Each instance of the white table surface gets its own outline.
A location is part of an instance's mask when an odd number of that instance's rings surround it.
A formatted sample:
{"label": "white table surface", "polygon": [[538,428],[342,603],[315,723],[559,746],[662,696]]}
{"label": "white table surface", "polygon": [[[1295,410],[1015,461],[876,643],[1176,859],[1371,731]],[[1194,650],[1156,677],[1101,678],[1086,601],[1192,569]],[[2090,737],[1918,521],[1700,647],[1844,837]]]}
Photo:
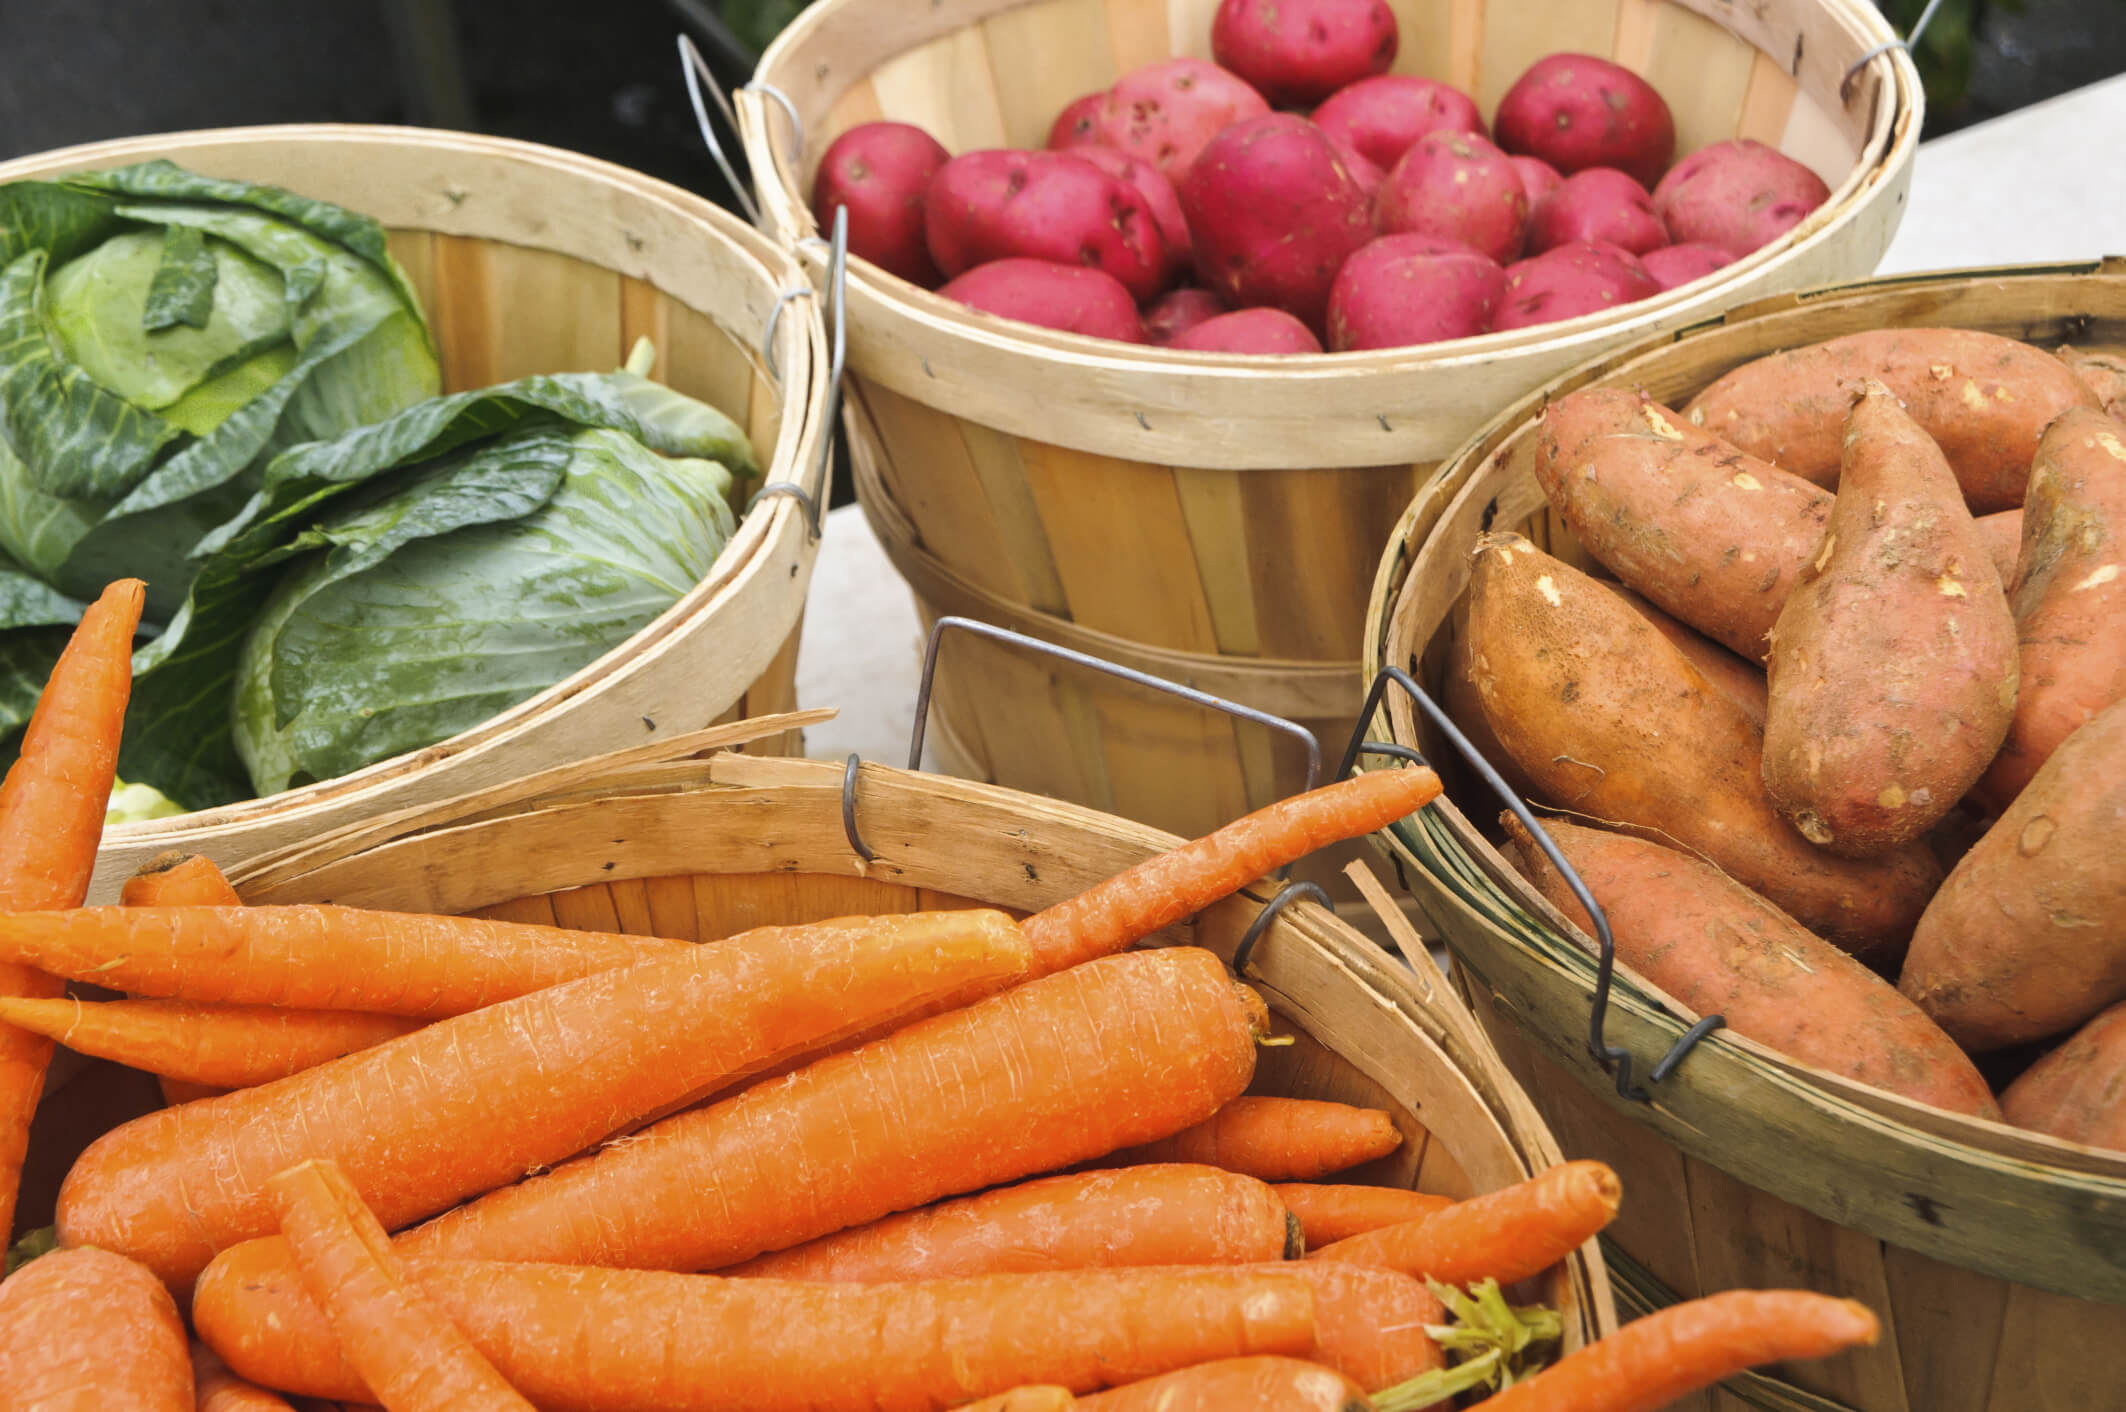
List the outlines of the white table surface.
{"label": "white table surface", "polygon": [[[2113,152],[2112,173],[2126,169],[2116,154],[2126,139],[2126,75],[1921,145],[1916,157],[1908,211],[1877,273],[1890,274],[1959,267],[2090,259],[2126,251],[2126,180],[2098,177],[2099,162],[2076,174],[2071,163],[2095,150]],[[904,764],[912,727],[922,634],[909,591],[887,561],[859,508],[851,506],[829,513],[810,594],[797,674],[800,703],[839,707],[837,719],[807,731],[807,754],[839,759],[852,752],[879,763]]]}

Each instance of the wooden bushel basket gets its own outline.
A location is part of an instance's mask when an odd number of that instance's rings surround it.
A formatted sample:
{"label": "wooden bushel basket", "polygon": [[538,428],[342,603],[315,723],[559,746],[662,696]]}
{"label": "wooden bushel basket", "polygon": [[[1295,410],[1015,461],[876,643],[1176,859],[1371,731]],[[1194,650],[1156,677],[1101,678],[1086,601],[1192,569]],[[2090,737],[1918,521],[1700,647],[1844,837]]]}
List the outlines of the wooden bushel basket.
{"label": "wooden bushel basket", "polygon": [[[1486,114],[1532,60],[1556,49],[1609,55],[1649,76],[1676,112],[1680,153],[1739,134],[1777,145],[1823,174],[1834,195],[1799,228],[1702,285],[1573,321],[1424,348],[1275,359],[1174,352],[1068,335],[979,314],[851,260],[848,427],[862,501],[925,613],[983,617],[1343,734],[1360,706],[1360,637],[1372,567],[1398,512],[1435,465],[1507,402],[1618,342],[1711,317],[1739,298],[1853,276],[1874,268],[1898,222],[1919,130],[1921,95],[1911,62],[1895,48],[1854,66],[1894,37],[1865,0],[1391,0],[1400,22],[1399,71],[1437,76],[1471,92]],[[808,201],[819,155],[846,128],[881,117],[922,125],[952,150],[1041,145],[1060,108],[1141,65],[1181,54],[1208,57],[1213,0],[820,0],[775,41],[737,106],[766,224],[786,240],[816,233]],[[1039,663],[972,650],[943,662],[938,689],[945,762],[956,771],[1074,800],[1196,834],[1298,787],[1302,761],[1258,731],[1121,688],[1054,675]]]}
{"label": "wooden bushel basket", "polygon": [[[391,127],[292,125],[162,135],[65,149],[0,164],[0,182],[165,158],[201,173],[282,186],[378,218],[390,231],[390,248],[418,291],[441,357],[444,391],[479,387],[531,374],[620,368],[638,336],[654,341],[656,379],[725,410],[747,430],[768,480],[819,486],[829,361],[815,296],[778,302],[785,291],[810,289],[804,272],[785,250],[699,197],[610,164],[538,145],[475,135]],[[167,847],[207,852],[225,865],[363,817],[432,802],[627,744],[695,730],[713,721],[785,710],[792,706],[799,623],[817,549],[804,508],[783,495],[759,501],[701,583],[625,643],[557,685],[457,737],[335,779],[269,797],[107,831],[90,901],[107,901],[137,864]],[[796,751],[796,733],[749,748]]]}
{"label": "wooden bushel basket", "polygon": [[[1883,1342],[1835,1360],[1739,1381],[1695,1406],[1822,1412],[2077,1412],[2126,1405],[2126,1157],[1922,1106],[1815,1069],[1721,1031],[1697,1045],[1641,1104],[1624,1099],[1586,1047],[1596,965],[1593,944],[1528,887],[1471,818],[1496,818],[1499,805],[1453,769],[1453,749],[1394,691],[1374,732],[1426,752],[1448,778],[1448,798],[1386,836],[1405,884],[1456,958],[1457,975],[1480,1018],[1570,1155],[1608,1160],[1645,1200],[1627,1205],[1604,1241],[1626,1313],[1728,1287],[1797,1285],[1860,1299],[1883,1317]],[[1959,273],[1851,285],[1755,303],[1677,341],[1653,340],[1571,373],[1549,395],[1591,385],[1639,388],[1677,406],[1729,369],[1764,354],[1862,330],[1898,326],[1962,326],[2054,346],[2126,351],[2126,262],[2096,266]],[[1382,563],[1368,635],[1370,669],[1398,665],[1435,695],[1463,615],[1472,541],[1483,528],[1515,530],[1569,562],[1591,563],[1546,503],[1531,471],[1540,396],[1511,407],[1450,463],[1405,514]],[[1638,1081],[1698,1017],[1620,965],[1604,1037],[1633,1054]]]}

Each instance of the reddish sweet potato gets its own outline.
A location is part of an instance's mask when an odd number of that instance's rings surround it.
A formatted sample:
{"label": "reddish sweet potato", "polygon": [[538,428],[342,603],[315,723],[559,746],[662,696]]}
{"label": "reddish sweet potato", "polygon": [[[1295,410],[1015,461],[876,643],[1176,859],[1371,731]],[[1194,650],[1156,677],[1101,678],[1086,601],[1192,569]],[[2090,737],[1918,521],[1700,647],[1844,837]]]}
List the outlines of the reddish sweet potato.
{"label": "reddish sweet potato", "polygon": [[1197,156],[1219,131],[1234,123],[1271,111],[1263,96],[1237,76],[1204,60],[1182,57],[1144,66],[1123,76],[1109,91],[1076,100],[1063,111],[1050,131],[1051,149],[1101,143],[1150,162],[1178,187]]}
{"label": "reddish sweet potato", "polygon": [[[1755,1040],[1794,1060],[1951,1112],[1996,1119],[2001,1112],[1981,1074],[1945,1033],[1888,982],[1710,864],[1654,842],[1548,818],[1545,829],[1607,916],[1619,961],[1699,1015],[1721,1014],[1729,1032]],[[1592,938],[1592,920],[1531,836],[1510,813],[1502,817],[1517,868],[1548,901]]]}
{"label": "reddish sweet potato", "polygon": [[2113,416],[2126,419],[2126,357],[2118,354],[2091,352],[2063,345],[2057,355],[2091,391],[2105,410]]}
{"label": "reddish sweet potato", "polygon": [[1169,264],[1157,219],[1135,188],[1072,153],[990,150],[962,154],[948,161],[934,176],[926,198],[926,233],[931,255],[943,273],[955,277],[983,263],[1013,257],[1083,265],[1109,274],[1141,301],[1158,294],[1168,278]]}
{"label": "reddish sweet potato", "polygon": [[2058,359],[2026,344],[1991,334],[1957,329],[1917,328],[1868,330],[1739,365],[1705,389],[1683,409],[1689,419],[1754,455],[1819,484],[1836,485],[1846,409],[1868,377],[1884,382],[1948,457],[1974,516],[2021,506],[2037,444],[2046,425],[2070,406],[2097,406],[2095,395]]}
{"label": "reddish sweet potato", "polygon": [[1070,155],[1092,163],[1135,190],[1157,225],[1168,263],[1164,282],[1170,283],[1191,268],[1191,239],[1175,188],[1160,170],[1148,162],[1104,145],[1094,144],[1071,148]]}
{"label": "reddish sweet potato", "polygon": [[1478,134],[1455,131],[1436,131],[1421,136],[1394,165],[1374,198],[1374,222],[1381,234],[1416,233],[1461,241],[1502,264],[1516,258],[1523,248],[1529,209],[1521,178],[1508,156]]}
{"label": "reddish sweet potato", "polygon": [[2062,1033],[2126,995],[2126,843],[2126,701],[2108,707],[2066,739],[1997,821],[1952,871],[1921,918],[1902,972],[1899,986],[1968,1050],[1978,1052]]}
{"label": "reddish sweet potato", "polygon": [[1563,176],[1542,159],[1521,155],[1512,155],[1511,160],[1520,177],[1532,211],[1535,205],[1563,184]]}
{"label": "reddish sweet potato", "polygon": [[1664,246],[1641,255],[1642,264],[1662,290],[1672,289],[1705,277],[1734,262],[1736,258],[1733,253],[1717,245],[1696,242]]}
{"label": "reddish sweet potato", "polygon": [[848,209],[848,251],[896,276],[930,289],[944,278],[930,255],[925,238],[925,196],[934,174],[950,157],[945,148],[920,128],[897,122],[870,122],[853,127],[836,138],[823,156],[814,184],[812,207],[823,229],[830,229],[836,207]]}
{"label": "reddish sweet potato", "polygon": [[1505,289],[1505,272],[1496,262],[1466,246],[1422,235],[1387,235],[1368,243],[1345,262],[1332,287],[1328,312],[1329,345],[1336,352],[1417,345],[1485,333]]}
{"label": "reddish sweet potato", "polygon": [[1165,345],[1182,332],[1228,312],[1227,306],[1214,292],[1194,287],[1186,287],[1169,291],[1144,310],[1143,324],[1146,341],[1156,345]]}
{"label": "reddish sweet potato", "polygon": [[991,314],[1064,331],[1134,343],[1145,341],[1136,306],[1128,291],[1110,276],[1093,268],[1011,257],[981,265],[952,280],[937,292],[944,297]]}
{"label": "reddish sweet potato", "polygon": [[2005,588],[2013,586],[2020,554],[2024,510],[2013,509],[1975,517],[1974,521],[1986,545],[1988,553]]}
{"label": "reddish sweet potato", "polygon": [[1322,353],[1322,345],[1307,326],[1291,315],[1279,309],[1257,307],[1220,315],[1189,328],[1172,339],[1167,346],[1180,350],[1264,355]]}
{"label": "reddish sweet potato", "polygon": [[1834,502],[1830,493],[1727,445],[1641,393],[1592,386],[1555,399],[1545,406],[1532,469],[1548,501],[1591,555],[1629,586],[1673,616],[1760,665],[1769,651],[1768,635],[1800,574],[1818,552]]}
{"label": "reddish sweet potato", "polygon": [[2101,709],[2126,697],[2126,423],[2093,409],[2077,408],[2065,412],[2046,429],[2033,462],[2023,519],[2024,537],[2009,599],[2019,642],[2020,690],[2004,746],[1985,773],[1978,795],[1995,809],[2005,809],[2060,743]]}
{"label": "reddish sweet potato", "polygon": [[1653,212],[1649,192],[1631,176],[1612,167],[1587,168],[1567,178],[1530,211],[1526,248],[1531,256],[1573,241],[1607,243],[1640,255],[1670,243],[1667,232]]}
{"label": "reddish sweet potato", "polygon": [[1588,817],[1637,828],[1704,856],[1813,931],[1865,959],[1895,956],[1941,876],[1931,853],[1919,846],[1866,862],[1839,858],[1809,844],[1775,813],[1762,788],[1762,735],[1746,713],[1614,593],[1514,534],[1479,537],[1469,593],[1470,670],[1484,716],[1499,743],[1549,803]]}
{"label": "reddish sweet potato", "polygon": [[1609,61],[1591,55],[1560,53],[1541,58],[1526,71],[1502,97],[1494,117],[1494,136],[1505,150],[1541,158],[1566,176],[1591,167],[1617,167],[1648,187],[1661,180],[1675,149],[1675,126],[1668,105],[1643,78]]}
{"label": "reddish sweet potato", "polygon": [[1395,15],[1384,0],[1222,0],[1211,24],[1211,46],[1217,62],[1255,87],[1276,106],[1290,108],[1315,104],[1356,80],[1386,72],[1398,52],[1399,32]]}
{"label": "reddish sweet potato", "polygon": [[1653,192],[1653,206],[1676,243],[1711,243],[1743,256],[1783,236],[1829,198],[1829,188],[1814,171],[1766,145],[1746,138],[1712,144],[1686,157],[1660,179]]}
{"label": "reddish sweet potato", "polygon": [[1438,130],[1462,131],[1489,136],[1475,101],[1457,89],[1434,80],[1413,75],[1391,74],[1365,78],[1341,88],[1315,110],[1312,120],[1333,138],[1341,138],[1382,169],[1392,168],[1410,146],[1427,133]]}
{"label": "reddish sweet potato", "polygon": [[1366,198],[1325,136],[1306,118],[1272,113],[1228,126],[1211,141],[1180,184],[1180,198],[1193,237],[1198,280],[1236,307],[1263,305],[1281,308],[1316,330],[1323,326],[1330,288],[1345,259],[1373,237]]}
{"label": "reddish sweet potato", "polygon": [[2126,1151],[2126,1002],[2099,1013],[2063,1043],[2035,1063],[2002,1093],[2003,1119],[2012,1125],[2089,1146]]}
{"label": "reddish sweet potato", "polygon": [[1621,306],[1661,292],[1636,256],[1616,246],[1573,241],[1507,267],[1507,297],[1493,323],[1494,331],[1521,328],[1572,318]]}

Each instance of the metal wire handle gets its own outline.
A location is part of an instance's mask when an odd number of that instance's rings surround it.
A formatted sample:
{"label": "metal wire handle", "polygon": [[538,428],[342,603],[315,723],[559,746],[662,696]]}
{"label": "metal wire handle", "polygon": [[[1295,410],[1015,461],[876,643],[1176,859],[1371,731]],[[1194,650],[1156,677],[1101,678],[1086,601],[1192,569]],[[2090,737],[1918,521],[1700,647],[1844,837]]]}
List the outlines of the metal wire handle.
{"label": "metal wire handle", "polygon": [[1324,889],[1310,881],[1298,881],[1287,884],[1266,904],[1251,922],[1234,951],[1231,967],[1235,975],[1244,974],[1256,946],[1271,924],[1287,905],[1301,897],[1309,897],[1320,905],[1333,911],[1334,904]]}
{"label": "metal wire handle", "polygon": [[[823,429],[809,487],[794,481],[769,482],[756,491],[754,503],[776,495],[797,499],[806,511],[809,537],[816,541],[822,533],[823,502],[827,499],[833,449],[840,412],[846,356],[847,209],[837,207],[828,257],[826,314],[830,330],[830,359],[828,384],[822,412]],[[770,321],[769,332],[786,301],[805,291],[787,291],[779,297]]]}
{"label": "metal wire handle", "polygon": [[1920,40],[1941,4],[1941,0],[1929,0],[1906,37],[1885,41],[1872,47],[1851,65],[1841,79],[1840,94],[1842,100],[1850,99],[1851,86],[1860,72],[1876,59],[1892,51],[1902,49],[1909,53]]}
{"label": "metal wire handle", "polygon": [[677,41],[682,63],[682,74],[700,134],[748,218],[757,228],[761,223],[760,211],[747,182],[742,179],[727,154],[710,118],[703,92],[705,85],[733,131],[737,131],[736,116],[723,90],[691,36],[681,32]]}
{"label": "metal wire handle", "polygon": [[[1615,944],[1606,913],[1529,808],[1439,706],[1399,667],[1385,667],[1371,684],[1355,730],[1339,765],[1338,779],[1348,774],[1362,753],[1389,754],[1424,764],[1422,754],[1408,747],[1365,741],[1365,732],[1391,684],[1400,687],[1473,768],[1534,839],[1592,919],[1599,951],[1587,1042],[1590,1054],[1614,1075],[1618,1095],[1635,1102],[1651,1102],[1650,1094],[1632,1082],[1634,1057],[1628,1050],[1606,1043],[1605,1028],[1615,971]],[[1667,1079],[1688,1053],[1708,1034],[1726,1024],[1723,1015],[1708,1015],[1689,1028],[1650,1071],[1649,1082]]]}

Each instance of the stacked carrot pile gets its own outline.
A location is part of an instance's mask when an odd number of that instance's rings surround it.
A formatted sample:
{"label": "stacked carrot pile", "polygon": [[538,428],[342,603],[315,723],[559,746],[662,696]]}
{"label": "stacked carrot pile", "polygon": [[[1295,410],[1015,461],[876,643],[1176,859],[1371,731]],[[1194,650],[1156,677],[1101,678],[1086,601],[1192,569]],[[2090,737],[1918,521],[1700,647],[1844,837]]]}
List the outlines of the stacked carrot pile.
{"label": "stacked carrot pile", "polygon": [[[1875,1337],[1875,1319],[1856,1305],[1796,1292],[1726,1295],[1667,1311],[1531,1374],[1558,1321],[1499,1294],[1567,1256],[1612,1219],[1621,1193],[1606,1167],[1575,1162],[1469,1201],[1315,1180],[1386,1155],[1404,1139],[1385,1113],[1246,1094],[1269,1013],[1208,950],[1128,947],[1322,843],[1383,827],[1437,794],[1429,770],[1381,771],[1297,797],[1020,922],[981,908],[765,928],[706,944],[330,906],[245,906],[203,858],[141,874],[116,907],[82,907],[112,776],[142,586],[126,581],[106,592],[57,666],[0,797],[0,1006],[0,1211],[9,1211],[51,1038],[163,1076],[171,1105],[109,1131],[78,1158],[59,1195],[55,1244],[0,1284],[0,1406],[261,1409],[311,1397],[403,1409],[942,1409],[946,1407],[1420,1409],[1481,1388],[1495,1410],[1651,1408],[1754,1362],[1823,1355]],[[104,1003],[60,998],[68,979],[125,993]]]}

